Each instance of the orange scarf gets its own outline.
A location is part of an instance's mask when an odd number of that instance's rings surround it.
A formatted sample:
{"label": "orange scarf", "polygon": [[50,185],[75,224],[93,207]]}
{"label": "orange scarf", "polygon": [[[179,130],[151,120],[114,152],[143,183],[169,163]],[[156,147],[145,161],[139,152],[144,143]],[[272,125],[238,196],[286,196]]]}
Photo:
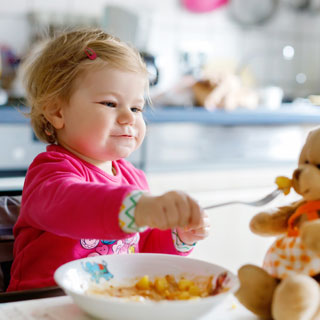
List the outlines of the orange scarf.
{"label": "orange scarf", "polygon": [[297,208],[293,215],[289,218],[288,223],[288,236],[295,237],[299,235],[299,231],[297,226],[294,226],[294,223],[297,218],[304,214],[306,214],[308,221],[314,220],[319,218],[318,213],[319,210],[320,212],[320,200],[317,200],[313,201],[309,201],[306,203]]}

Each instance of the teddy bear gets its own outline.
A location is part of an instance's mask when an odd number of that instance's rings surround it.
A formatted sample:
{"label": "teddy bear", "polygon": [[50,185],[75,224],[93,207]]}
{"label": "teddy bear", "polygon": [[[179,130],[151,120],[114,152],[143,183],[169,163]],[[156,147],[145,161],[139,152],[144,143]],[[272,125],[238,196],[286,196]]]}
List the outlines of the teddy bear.
{"label": "teddy bear", "polygon": [[191,87],[193,92],[196,106],[204,106],[207,110],[220,109],[231,111],[239,107],[244,107],[250,109],[254,109],[258,107],[259,101],[259,95],[255,90],[244,85],[243,84],[240,77],[235,74],[226,72],[216,72],[212,73],[202,80],[196,81]]}
{"label": "teddy bear", "polygon": [[285,186],[278,183],[279,187],[283,189],[292,187],[301,198],[285,206],[256,214],[250,221],[250,228],[253,233],[262,236],[277,236],[267,252],[262,267],[249,264],[242,266],[238,271],[240,286],[235,294],[240,303],[259,317],[263,319],[290,320],[320,320],[320,314],[320,210],[320,126],[310,131],[299,156],[298,166],[294,171],[291,179],[287,178],[290,183]]}

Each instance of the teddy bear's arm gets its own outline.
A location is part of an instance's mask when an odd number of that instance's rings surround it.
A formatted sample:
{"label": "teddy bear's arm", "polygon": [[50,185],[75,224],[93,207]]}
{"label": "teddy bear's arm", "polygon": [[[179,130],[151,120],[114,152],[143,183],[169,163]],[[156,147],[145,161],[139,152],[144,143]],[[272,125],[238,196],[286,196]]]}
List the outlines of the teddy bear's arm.
{"label": "teddy bear's arm", "polygon": [[302,224],[301,231],[301,236],[302,242],[306,247],[314,252],[319,255],[320,253],[320,219],[316,219],[318,220],[309,221]]}
{"label": "teddy bear's arm", "polygon": [[289,205],[281,207],[268,211],[259,213],[253,217],[250,223],[250,228],[253,233],[263,236],[275,236],[286,232],[288,228],[288,220],[298,207],[306,201],[300,200]]}

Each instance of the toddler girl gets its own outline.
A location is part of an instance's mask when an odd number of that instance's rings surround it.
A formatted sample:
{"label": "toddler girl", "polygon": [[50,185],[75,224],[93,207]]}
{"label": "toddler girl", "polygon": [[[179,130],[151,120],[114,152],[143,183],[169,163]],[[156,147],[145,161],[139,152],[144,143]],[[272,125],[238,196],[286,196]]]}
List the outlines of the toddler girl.
{"label": "toddler girl", "polygon": [[157,196],[150,195],[145,175],[125,159],[142,144],[146,129],[143,117],[144,99],[148,89],[148,76],[145,64],[137,51],[100,30],[82,29],[63,34],[49,41],[25,64],[25,81],[32,125],[37,136],[49,144],[46,151],[38,155],[29,167],[24,184],[20,214],[14,229],[15,243],[10,285],[8,291],[54,286],[53,274],[57,267],[71,260],[97,255],[144,252],[184,255],[188,254],[197,241],[207,237],[209,227],[208,218],[195,200],[183,192],[173,191]]}

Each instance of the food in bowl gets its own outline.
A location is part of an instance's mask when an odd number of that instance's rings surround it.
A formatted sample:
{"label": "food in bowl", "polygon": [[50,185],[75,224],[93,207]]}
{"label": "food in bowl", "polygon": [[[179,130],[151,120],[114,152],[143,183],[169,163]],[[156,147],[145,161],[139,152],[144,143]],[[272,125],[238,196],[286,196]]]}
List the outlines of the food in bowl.
{"label": "food in bowl", "polygon": [[[187,257],[163,254],[137,253],[135,254],[126,254],[99,256],[90,257],[69,262],[60,267],[56,270],[54,278],[57,283],[74,301],[83,311],[99,319],[126,320],[162,320],[166,319],[185,320],[193,320],[201,318],[210,313],[228,297],[239,288],[239,281],[235,275],[223,267],[212,263]],[[133,301],[126,298],[117,298],[105,295],[88,294],[88,290],[94,288],[104,288],[107,283],[117,286],[135,285],[146,274],[153,283],[157,277],[174,276],[177,282],[183,276],[188,280],[200,277],[209,277],[214,274],[212,285],[213,295],[202,298],[183,300],[162,300],[158,301],[145,299],[141,302]]]}
{"label": "food in bowl", "polygon": [[133,301],[141,301],[150,300],[154,301],[169,300],[189,300],[203,298],[215,295],[219,293],[228,291],[230,289],[223,284],[227,278],[227,273],[224,272],[219,275],[214,284],[213,281],[215,277],[214,275],[206,276],[198,276],[190,277],[182,275],[176,278],[174,275],[168,274],[164,276],[159,276],[151,280],[149,276],[145,275],[137,280],[127,282],[134,284],[118,285],[107,283],[102,287],[92,286],[86,291],[89,294],[111,297],[124,298]]}

